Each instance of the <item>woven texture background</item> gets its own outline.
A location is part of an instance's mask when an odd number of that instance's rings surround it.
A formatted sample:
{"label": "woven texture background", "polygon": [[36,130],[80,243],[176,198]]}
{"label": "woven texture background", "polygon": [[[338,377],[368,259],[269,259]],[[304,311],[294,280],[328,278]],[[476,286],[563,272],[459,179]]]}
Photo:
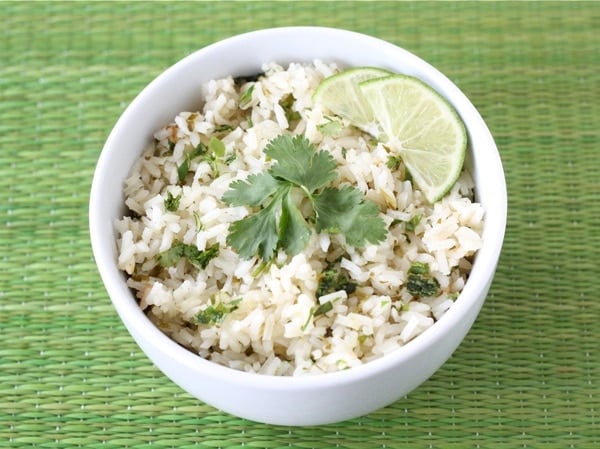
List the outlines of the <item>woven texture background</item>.
{"label": "woven texture background", "polygon": [[[144,447],[181,448],[291,447],[312,448],[589,448],[600,447],[600,184],[598,151],[600,144],[600,4],[594,3],[203,2],[199,3],[0,3],[0,448]],[[378,36],[408,49],[444,71],[471,98],[489,124],[504,161],[509,193],[509,220],[504,250],[490,295],[474,327],[452,358],[429,380],[403,400],[360,419],[322,427],[290,428],[257,424],[224,414],[192,398],[164,377],[137,348],[114,311],[95,268],[88,239],[87,204],[94,167],[104,141],[122,110],[145,85],[171,64],[195,50],[229,35],[258,28],[287,25],[319,25],[341,27]]]}

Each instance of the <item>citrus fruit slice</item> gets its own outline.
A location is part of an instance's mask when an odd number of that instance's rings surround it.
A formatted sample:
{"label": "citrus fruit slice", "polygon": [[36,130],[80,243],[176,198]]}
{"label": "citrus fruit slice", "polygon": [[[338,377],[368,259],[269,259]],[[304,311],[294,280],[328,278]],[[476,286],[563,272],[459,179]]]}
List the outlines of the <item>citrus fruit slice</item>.
{"label": "citrus fruit slice", "polygon": [[450,104],[432,88],[416,78],[405,75],[396,74],[391,76],[364,81],[359,84],[360,91],[387,138],[386,144],[394,151],[398,152],[417,185],[430,203],[434,203],[444,196],[454,185],[462,169],[467,145],[467,136],[463,122]]}
{"label": "citrus fruit slice", "polygon": [[322,81],[313,94],[313,102],[321,104],[325,109],[347,120],[353,125],[358,127],[368,132],[372,132],[376,127],[371,109],[369,105],[365,100],[359,88],[359,84],[364,81],[392,75],[392,73],[383,69],[371,67],[360,67],[346,70],[331,76]]}

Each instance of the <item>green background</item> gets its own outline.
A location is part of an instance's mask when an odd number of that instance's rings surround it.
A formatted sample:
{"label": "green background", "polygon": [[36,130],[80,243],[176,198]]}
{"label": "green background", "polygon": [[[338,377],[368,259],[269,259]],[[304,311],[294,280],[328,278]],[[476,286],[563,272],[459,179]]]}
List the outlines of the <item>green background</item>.
{"label": "green background", "polygon": [[[600,236],[599,129],[600,106],[600,4],[591,2],[463,3],[339,2],[56,3],[0,2],[0,448],[58,447],[265,448],[299,447],[304,448],[587,448],[600,447]],[[204,45],[240,32],[283,25],[320,25],[346,28],[384,38],[419,55],[448,75],[473,101],[494,134],[505,166],[509,195],[509,217],[504,249],[490,295],[475,325],[455,354],[435,375],[406,398],[368,416],[330,426],[298,428],[257,424],[224,414],[192,398],[164,377],[138,349],[117,317],[97,273],[89,245],[87,211],[91,179],[102,145],[120,113],[142,88],[168,66]]]}

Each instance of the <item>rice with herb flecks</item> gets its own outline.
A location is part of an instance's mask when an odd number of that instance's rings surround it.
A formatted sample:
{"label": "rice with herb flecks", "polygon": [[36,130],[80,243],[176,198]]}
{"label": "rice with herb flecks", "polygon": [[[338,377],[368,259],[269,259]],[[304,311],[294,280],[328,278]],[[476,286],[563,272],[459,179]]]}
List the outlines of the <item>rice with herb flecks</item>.
{"label": "rice with herb flecks", "polygon": [[[465,170],[446,197],[431,205],[411,182],[400,160],[396,160],[385,145],[335,117],[329,117],[310,99],[315,88],[326,77],[338,72],[337,66],[317,61],[311,64],[292,64],[285,68],[270,62],[258,80],[223,79],[207,82],[199,93],[204,102],[201,111],[183,112],[155,134],[155,141],[137,162],[123,188],[130,214],[117,221],[119,268],[128,274],[128,284],[136,293],[141,308],[162,331],[183,346],[205,358],[235,369],[273,375],[300,375],[335,371],[362,364],[398,349],[434,324],[452,305],[467,280],[473,254],[480,248],[484,211],[473,199],[473,181]],[[231,226],[259,208],[228,204],[222,199],[232,183],[262,172],[274,162],[265,156],[264,148],[279,135],[304,136],[315,148],[329,152],[337,164],[336,186],[352,185],[377,206],[387,231],[383,241],[356,248],[347,245],[343,233],[312,232],[303,251],[291,257],[278,249],[271,264],[254,257],[244,258],[227,242]],[[203,148],[200,158],[193,150]]]}

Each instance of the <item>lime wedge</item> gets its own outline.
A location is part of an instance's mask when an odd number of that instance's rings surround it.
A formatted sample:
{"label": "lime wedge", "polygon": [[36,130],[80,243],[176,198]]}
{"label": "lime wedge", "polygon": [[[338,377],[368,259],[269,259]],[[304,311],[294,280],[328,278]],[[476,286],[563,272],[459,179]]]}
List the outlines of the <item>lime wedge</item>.
{"label": "lime wedge", "polygon": [[322,105],[324,109],[329,111],[347,120],[353,125],[358,127],[368,132],[377,129],[374,120],[373,114],[369,105],[365,100],[359,88],[359,84],[364,81],[392,75],[392,73],[383,69],[371,67],[361,67],[346,70],[331,76],[322,81],[313,94],[313,102]]}
{"label": "lime wedge", "polygon": [[388,139],[386,143],[392,150],[398,152],[417,185],[431,204],[443,197],[454,185],[462,169],[467,145],[467,137],[463,122],[449,103],[429,86],[414,77],[399,74],[360,82],[359,87],[375,118]]}

